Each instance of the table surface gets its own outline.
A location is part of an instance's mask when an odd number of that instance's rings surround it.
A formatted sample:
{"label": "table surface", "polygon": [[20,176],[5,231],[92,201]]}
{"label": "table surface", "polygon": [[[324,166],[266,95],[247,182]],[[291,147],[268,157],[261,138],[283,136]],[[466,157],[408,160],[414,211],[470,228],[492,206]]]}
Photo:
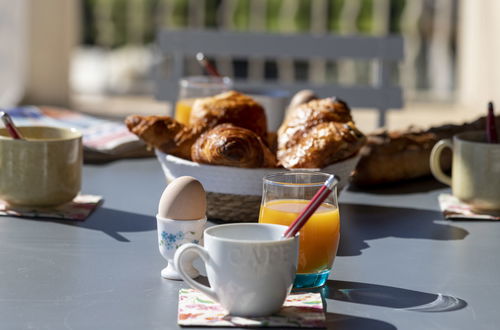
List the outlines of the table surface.
{"label": "table surface", "polygon": [[[160,278],[160,271],[166,264],[158,252],[155,214],[159,197],[165,186],[165,180],[158,162],[154,159],[119,161],[105,165],[85,165],[82,192],[103,195],[106,202],[84,222],[27,219],[7,217],[0,217],[0,329],[178,329],[176,322],[178,289],[186,287],[185,283]],[[341,226],[341,242],[330,280],[321,291],[326,299],[328,329],[497,329],[500,321],[496,300],[500,295],[500,259],[494,252],[500,236],[500,224],[489,222],[457,222],[443,221],[437,201],[437,194],[450,191],[430,179],[380,190],[356,191],[352,188],[343,191],[340,198]]]}

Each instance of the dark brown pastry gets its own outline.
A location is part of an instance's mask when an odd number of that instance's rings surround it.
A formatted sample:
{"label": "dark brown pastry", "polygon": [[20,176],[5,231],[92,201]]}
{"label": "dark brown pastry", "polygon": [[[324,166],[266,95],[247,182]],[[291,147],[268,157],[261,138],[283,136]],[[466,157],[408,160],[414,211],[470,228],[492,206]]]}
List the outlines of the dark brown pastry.
{"label": "dark brown pastry", "polygon": [[189,125],[192,127],[204,127],[205,131],[220,124],[229,123],[239,127],[248,129],[256,133],[265,142],[267,138],[267,120],[264,110],[261,105],[256,102],[250,97],[235,91],[230,91],[212,97],[202,98],[198,99],[194,102],[190,117]]}
{"label": "dark brown pastry", "polygon": [[271,152],[272,152],[275,156],[277,152],[277,133],[275,132],[269,132],[267,138],[267,144]]}
{"label": "dark brown pastry", "polygon": [[[456,134],[468,131],[479,130],[484,130],[486,123],[485,116],[474,121],[460,125],[445,125],[433,127],[425,130],[412,128],[402,131],[382,132],[370,134],[366,145],[361,152],[361,158],[351,178],[352,183],[363,186],[390,183],[431,175],[429,162],[430,154],[433,147],[439,140],[451,137]],[[451,169],[451,153],[443,153],[441,165],[444,171]],[[497,127],[500,127],[500,115],[496,119]]]}
{"label": "dark brown pastry", "polygon": [[191,150],[191,159],[196,162],[210,164],[248,168],[269,167],[276,167],[276,158],[257,134],[250,130],[230,124],[221,124],[206,132],[197,139]]}
{"label": "dark brown pastry", "polygon": [[278,131],[278,146],[277,157],[280,164],[286,168],[321,168],[338,161],[348,158],[357,153],[365,142],[365,137],[355,126],[351,116],[350,109],[346,103],[336,98],[326,98],[324,99],[315,99],[294,108]]}

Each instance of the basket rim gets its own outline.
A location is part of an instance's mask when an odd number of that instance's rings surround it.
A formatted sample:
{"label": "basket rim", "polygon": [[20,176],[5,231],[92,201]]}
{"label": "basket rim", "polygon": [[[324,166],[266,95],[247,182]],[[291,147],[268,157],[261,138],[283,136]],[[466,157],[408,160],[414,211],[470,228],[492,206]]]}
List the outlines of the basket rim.
{"label": "basket rim", "polygon": [[351,157],[330,165],[321,169],[297,169],[275,168],[244,168],[225,166],[202,164],[194,162],[164,153],[156,148],[155,152],[167,179],[169,181],[181,176],[193,176],[201,182],[207,192],[211,192],[236,195],[262,195],[262,180],[266,175],[292,171],[323,172],[336,175],[339,179],[338,189],[339,191],[348,184],[349,174],[355,167],[361,156],[359,152]]}
{"label": "basket rim", "polygon": [[206,164],[194,162],[180,157],[165,153],[160,150],[155,148],[155,152],[158,158],[162,157],[167,159],[178,164],[202,168],[202,167],[211,168],[223,168],[235,170],[240,170],[245,171],[254,170],[252,171],[260,170],[271,171],[275,170],[279,172],[296,171],[315,172],[319,171],[320,172],[326,169],[335,166],[354,161],[357,157],[358,161],[361,156],[359,151],[355,154],[349,157],[337,162],[330,164],[323,168],[298,168],[288,169],[283,167],[275,168],[267,168],[263,167],[255,168],[246,168],[230,166]]}

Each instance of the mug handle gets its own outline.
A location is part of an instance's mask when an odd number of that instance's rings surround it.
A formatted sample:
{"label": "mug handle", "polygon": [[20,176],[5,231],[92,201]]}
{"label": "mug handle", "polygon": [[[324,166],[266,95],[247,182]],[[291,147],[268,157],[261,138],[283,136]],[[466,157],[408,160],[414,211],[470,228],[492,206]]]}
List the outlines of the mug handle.
{"label": "mug handle", "polygon": [[453,151],[453,145],[451,139],[444,139],[437,142],[434,146],[431,152],[430,159],[430,168],[432,173],[438,181],[451,186],[452,182],[451,177],[444,173],[441,167],[440,162],[441,154],[444,149],[448,147]]}
{"label": "mug handle", "polygon": [[176,252],[174,258],[174,265],[182,279],[191,287],[200,291],[215,301],[219,301],[218,296],[215,291],[211,288],[207,286],[201,284],[188,276],[183,268],[183,260],[186,252],[191,251],[196,254],[199,255],[205,264],[205,265],[209,262],[210,258],[208,251],[199,245],[191,243],[186,243],[179,247]]}

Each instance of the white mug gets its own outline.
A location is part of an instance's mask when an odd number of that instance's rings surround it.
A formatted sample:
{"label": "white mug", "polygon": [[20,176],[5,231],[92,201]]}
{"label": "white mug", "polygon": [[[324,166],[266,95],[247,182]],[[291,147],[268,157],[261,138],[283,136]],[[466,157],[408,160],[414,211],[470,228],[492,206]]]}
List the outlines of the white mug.
{"label": "white mug", "polygon": [[[477,212],[496,213],[500,210],[500,144],[487,143],[484,131],[476,131],[458,134],[453,137],[453,140],[449,139],[440,140],[432,150],[430,158],[430,167],[433,174],[439,181],[451,186],[453,195],[471,206],[473,210]],[[440,166],[440,158],[441,152],[446,148],[451,148],[453,152],[452,169],[452,173],[451,177],[444,173]]]}
{"label": "white mug", "polygon": [[[175,255],[174,264],[184,281],[193,288],[202,292],[222,305],[231,315],[244,316],[266,316],[279,311],[292,287],[297,267],[298,248],[299,244],[298,236],[286,239],[281,239],[287,227],[282,225],[250,223],[239,223],[214,226],[204,230],[204,247],[194,244],[185,244],[178,249]],[[183,265],[183,259],[188,251],[194,252],[200,256],[205,264],[210,287],[201,284],[191,279],[185,271]]]}

